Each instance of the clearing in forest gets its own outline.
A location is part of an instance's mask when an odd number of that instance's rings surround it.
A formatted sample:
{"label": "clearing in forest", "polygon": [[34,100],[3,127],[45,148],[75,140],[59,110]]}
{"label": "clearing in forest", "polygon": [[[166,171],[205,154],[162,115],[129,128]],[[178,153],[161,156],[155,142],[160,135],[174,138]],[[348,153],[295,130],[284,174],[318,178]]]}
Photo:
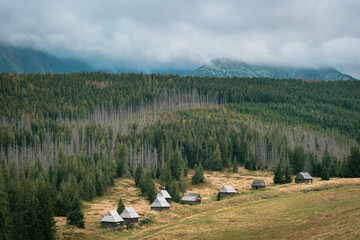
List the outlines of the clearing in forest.
{"label": "clearing in forest", "polygon": [[[229,239],[239,237],[246,239],[256,239],[271,238],[284,239],[305,237],[311,239],[333,238],[338,239],[360,239],[360,179],[346,179],[334,178],[326,182],[314,177],[314,184],[299,184],[273,185],[273,172],[257,171],[248,171],[239,167],[239,173],[219,172],[205,172],[205,183],[194,187],[190,185],[190,178],[194,171],[190,171],[188,178],[188,191],[200,193],[203,199],[202,204],[197,206],[191,206],[172,203],[170,211],[164,212],[150,211],[150,204],[144,197],[140,196],[140,190],[135,187],[133,179],[116,179],[115,186],[110,188],[107,193],[91,202],[85,202],[83,209],[85,216],[85,230],[66,225],[65,218],[57,218],[58,237],[64,239],[205,239]],[[125,205],[134,207],[140,216],[140,221],[145,218],[152,218],[154,223],[137,227],[130,230],[113,230],[101,227],[99,220],[111,209],[116,209],[119,197],[123,199]],[[239,192],[236,196],[216,201],[216,194],[223,185],[231,185]],[[254,191],[250,190],[250,185],[254,179],[264,179],[267,186],[266,190]]]}

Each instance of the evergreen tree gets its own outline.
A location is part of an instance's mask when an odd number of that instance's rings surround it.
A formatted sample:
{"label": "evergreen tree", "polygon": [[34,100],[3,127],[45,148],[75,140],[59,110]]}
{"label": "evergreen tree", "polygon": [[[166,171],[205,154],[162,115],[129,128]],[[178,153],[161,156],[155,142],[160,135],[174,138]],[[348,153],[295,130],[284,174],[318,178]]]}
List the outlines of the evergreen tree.
{"label": "evergreen tree", "polygon": [[346,174],[347,177],[360,177],[360,148],[358,147],[352,147],[351,149],[351,153],[347,161],[346,170],[347,173]]}
{"label": "evergreen tree", "polygon": [[3,172],[1,164],[0,165],[0,239],[11,239],[11,222],[9,208],[8,196],[5,187],[3,175]]}
{"label": "evergreen tree", "polygon": [[213,170],[218,171],[222,171],[223,169],[222,161],[221,157],[221,153],[219,144],[217,144],[216,149],[213,156]]}
{"label": "evergreen tree", "polygon": [[172,198],[172,201],[177,202],[179,202],[181,198],[180,196],[178,184],[173,180],[171,180],[166,183],[165,188],[168,192]]}
{"label": "evergreen tree", "polygon": [[122,142],[120,145],[117,141],[115,149],[116,171],[116,176],[118,177],[122,177],[125,172],[125,167],[124,169],[125,161],[128,152],[127,145]]}
{"label": "evergreen tree", "polygon": [[50,184],[43,182],[45,181],[40,181],[38,185],[37,195],[38,201],[39,203],[37,212],[38,218],[40,221],[39,227],[41,232],[42,232],[43,239],[55,239],[55,233],[56,233],[54,217],[54,202],[53,200],[54,190]]}
{"label": "evergreen tree", "polygon": [[221,199],[221,195],[220,190],[217,195],[217,201],[220,201]]}
{"label": "evergreen tree", "polygon": [[155,199],[156,199],[157,193],[155,184],[152,178],[148,177],[146,180],[147,184],[146,193],[147,198],[151,204]]}
{"label": "evergreen tree", "polygon": [[124,211],[125,207],[125,205],[123,203],[122,199],[120,198],[118,202],[117,212],[120,214]]}
{"label": "evergreen tree", "polygon": [[80,228],[84,228],[84,215],[81,208],[82,205],[80,199],[76,196],[75,195],[70,203],[70,205],[69,212],[67,216],[68,224],[73,225],[75,225]]}
{"label": "evergreen tree", "polygon": [[237,173],[238,171],[237,161],[236,157],[234,157],[232,163],[232,171],[233,173]]}
{"label": "evergreen tree", "polygon": [[323,166],[322,170],[321,179],[324,180],[329,180],[330,178],[329,174],[329,170],[328,167],[324,166]]}
{"label": "evergreen tree", "polygon": [[281,167],[281,163],[280,162],[277,166],[276,171],[275,169],[274,179],[274,183],[277,184],[283,184],[285,183],[284,174]]}
{"label": "evergreen tree", "polygon": [[204,183],[204,176],[203,169],[201,165],[200,165],[196,167],[196,169],[195,173],[191,179],[191,181],[193,185],[197,184]]}
{"label": "evergreen tree", "polygon": [[165,187],[169,181],[173,180],[172,179],[170,167],[168,164],[166,164],[159,179],[160,180],[160,184],[162,188],[166,188]]}
{"label": "evergreen tree", "polygon": [[288,164],[286,164],[284,173],[285,177],[285,183],[291,183],[292,181],[291,172]]}
{"label": "evergreen tree", "polygon": [[139,186],[141,176],[145,175],[144,174],[143,169],[141,165],[142,164],[138,164],[136,169],[134,179],[136,187],[137,186]]}

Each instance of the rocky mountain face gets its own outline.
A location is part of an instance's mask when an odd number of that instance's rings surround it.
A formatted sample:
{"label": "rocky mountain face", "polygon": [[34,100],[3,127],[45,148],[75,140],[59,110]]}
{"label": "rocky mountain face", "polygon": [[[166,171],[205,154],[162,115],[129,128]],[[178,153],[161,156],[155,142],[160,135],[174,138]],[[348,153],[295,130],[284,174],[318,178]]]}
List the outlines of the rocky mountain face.
{"label": "rocky mountain face", "polygon": [[0,45],[0,72],[13,73],[70,73],[75,72],[90,71],[91,69],[88,64],[82,61],[74,59],[60,59],[42,52],[27,48],[19,48],[7,46]]}
{"label": "rocky mountain face", "polygon": [[356,79],[348,75],[342,73],[333,68],[322,68],[318,69],[306,68],[284,67],[278,67],[266,65],[256,65],[234,60],[224,59],[214,59],[210,64],[206,64],[195,70],[191,75],[199,76],[222,77],[230,77],[234,76],[243,77],[250,77],[269,78],[282,79],[286,78],[297,79],[330,80],[354,80]]}

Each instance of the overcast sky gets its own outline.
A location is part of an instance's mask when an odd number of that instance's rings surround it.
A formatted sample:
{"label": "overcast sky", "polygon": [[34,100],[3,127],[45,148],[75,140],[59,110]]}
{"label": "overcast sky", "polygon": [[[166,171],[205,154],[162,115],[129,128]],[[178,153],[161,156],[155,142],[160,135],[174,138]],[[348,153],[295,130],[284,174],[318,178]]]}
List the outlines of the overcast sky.
{"label": "overcast sky", "polygon": [[230,58],[248,62],[310,67],[332,66],[360,79],[360,0],[354,0],[293,0],[264,0],[232,1],[160,0],[156,1],[144,0],[88,0],[84,1],[68,0],[0,0],[0,41],[11,45],[31,47],[64,57],[74,57],[86,60],[99,67],[112,67],[145,71],[168,68],[181,69],[193,69],[215,58]]}

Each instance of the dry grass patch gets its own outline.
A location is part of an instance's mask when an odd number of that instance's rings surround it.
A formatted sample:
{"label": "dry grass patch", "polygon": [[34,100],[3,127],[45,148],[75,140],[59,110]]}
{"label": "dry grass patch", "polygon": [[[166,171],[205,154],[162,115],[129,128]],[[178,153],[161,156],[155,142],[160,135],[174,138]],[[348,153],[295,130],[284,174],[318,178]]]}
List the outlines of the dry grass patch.
{"label": "dry grass patch", "polygon": [[[219,172],[205,172],[205,183],[195,186],[188,185],[188,192],[199,192],[204,200],[201,205],[190,206],[171,203],[171,210],[164,212],[150,211],[150,204],[145,198],[140,196],[140,191],[135,187],[132,179],[116,179],[114,187],[110,188],[106,195],[91,202],[84,202],[85,229],[79,229],[67,225],[63,218],[58,218],[58,237],[65,239],[202,239],[209,238],[220,239],[237,238],[241,236],[248,239],[265,238],[298,238],[300,233],[310,239],[314,236],[321,238],[329,238],[328,230],[340,238],[347,237],[354,238],[360,233],[352,228],[354,221],[360,222],[360,179],[341,179],[335,178],[325,182],[315,178],[313,184],[298,184],[274,185],[272,172],[249,171],[239,167],[239,173]],[[151,217],[156,221],[152,224],[141,226],[131,230],[113,230],[101,228],[99,220],[111,209],[117,209],[118,198],[122,198],[126,206],[133,206],[142,218]],[[226,198],[220,201],[216,201],[216,194],[223,185],[232,185],[240,193],[234,197]],[[268,187],[264,190],[258,191],[250,191],[252,181],[257,178],[264,179]],[[260,227],[263,233],[253,235],[253,232]],[[190,171],[187,180],[188,184],[195,171]],[[317,218],[322,221],[319,225]]]}

